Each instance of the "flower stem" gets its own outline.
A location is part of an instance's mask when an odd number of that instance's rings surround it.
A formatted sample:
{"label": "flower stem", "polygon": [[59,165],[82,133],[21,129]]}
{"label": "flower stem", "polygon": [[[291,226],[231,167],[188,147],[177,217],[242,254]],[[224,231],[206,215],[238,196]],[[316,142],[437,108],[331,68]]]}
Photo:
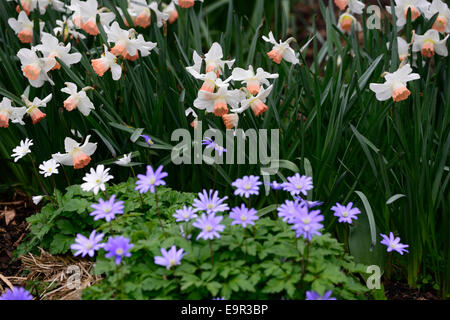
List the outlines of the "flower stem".
{"label": "flower stem", "polygon": [[211,264],[213,267],[213,255],[212,244],[212,240],[209,240],[209,244],[211,259]]}
{"label": "flower stem", "polygon": [[301,281],[303,281],[304,276],[306,272],[306,269],[308,264],[309,252],[310,243],[307,239],[306,244],[304,250],[302,262],[302,272]]}
{"label": "flower stem", "polygon": [[247,238],[245,230],[246,231],[244,228],[244,234],[245,248],[246,252],[245,250],[245,260],[247,264],[248,248],[248,240]]}
{"label": "flower stem", "polygon": [[219,164],[215,163],[215,167],[214,180],[212,189],[214,190],[216,185],[217,173],[218,169],[218,165]]}
{"label": "flower stem", "polygon": [[155,198],[157,213],[159,222],[162,230],[165,235],[165,231],[163,226],[162,223],[159,211],[158,198],[157,194],[157,190],[155,188]]}
{"label": "flower stem", "polygon": [[37,170],[36,167],[33,157],[30,155],[29,155],[31,160],[34,173],[42,190],[44,194],[48,197],[55,208],[57,207],[53,201],[51,196],[50,196],[48,192],[44,186],[40,178]]}
{"label": "flower stem", "polygon": [[[132,166],[130,166],[131,171],[135,179],[137,180],[137,178],[134,170]],[[138,191],[141,201],[142,204],[142,208],[144,208],[144,203],[141,193]]]}

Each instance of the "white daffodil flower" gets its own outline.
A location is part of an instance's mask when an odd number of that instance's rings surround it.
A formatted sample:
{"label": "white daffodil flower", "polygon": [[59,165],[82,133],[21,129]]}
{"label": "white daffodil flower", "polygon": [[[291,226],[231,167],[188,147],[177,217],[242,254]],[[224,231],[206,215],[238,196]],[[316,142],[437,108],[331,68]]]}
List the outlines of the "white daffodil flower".
{"label": "white daffodil flower", "polygon": [[[409,50],[410,44],[409,44],[401,37],[397,37],[397,43],[398,53],[400,61],[402,61],[409,56]],[[388,41],[387,46],[388,50],[390,48],[390,44]]]}
{"label": "white daffodil flower", "polygon": [[270,94],[273,88],[273,85],[272,85],[265,89],[263,87],[256,96],[251,96],[241,102],[241,107],[236,109],[232,109],[231,111],[237,113],[241,113],[243,112],[250,107],[256,116],[258,116],[267,111],[268,107],[265,103],[269,94]]}
{"label": "white daffodil flower", "polygon": [[362,14],[365,7],[365,5],[363,2],[356,0],[334,0],[335,4],[339,7],[339,9],[343,11],[348,5],[350,12],[357,14]]}
{"label": "white daffodil flower", "polygon": [[[413,21],[419,17],[421,13],[425,13],[428,9],[429,3],[425,0],[395,0],[395,6],[394,8],[397,19],[395,24],[399,27],[403,27],[406,23],[407,14],[409,8],[411,11],[411,20]],[[390,6],[386,6],[386,9],[390,15],[392,10]]]}
{"label": "white daffodil flower", "polygon": [[40,58],[38,57],[34,48],[31,49],[23,48],[17,53],[17,57],[21,60],[21,69],[24,75],[29,81],[32,86],[37,88],[42,87],[45,81],[49,81],[52,86],[54,83],[49,77],[47,73],[55,66],[57,60],[50,58]]}
{"label": "white daffodil flower", "polygon": [[16,162],[22,158],[26,155],[30,153],[31,153],[30,147],[33,145],[33,140],[26,138],[25,140],[21,140],[20,143],[20,145],[16,147],[12,150],[13,152],[14,153],[10,156],[13,157],[14,157],[14,162]]}
{"label": "white daffodil flower", "polygon": [[53,33],[56,35],[63,35],[64,42],[65,41],[66,41],[70,35],[71,38],[80,39],[86,39],[85,35],[77,31],[75,26],[72,20],[67,18],[66,16],[63,16],[63,20],[56,20],[55,24],[58,26],[53,29]]}
{"label": "white daffodil flower", "polygon": [[35,49],[41,52],[47,58],[55,60],[55,64],[52,70],[59,69],[61,68],[61,65],[56,61],[55,57],[59,59],[68,66],[80,62],[82,56],[79,52],[74,53],[70,53],[71,47],[70,43],[65,46],[59,43],[59,40],[51,34],[43,32],[41,35],[41,44],[35,46]]}
{"label": "white daffodil flower", "polygon": [[261,68],[258,68],[256,74],[255,73],[251,64],[247,70],[240,68],[234,68],[231,77],[232,80],[236,81],[240,81],[247,84],[246,85],[247,88],[252,95],[256,95],[260,91],[261,83],[269,87],[270,83],[267,79],[275,79],[279,76],[277,73],[271,74],[265,71]]}
{"label": "white daffodil flower", "polygon": [[431,19],[434,15],[438,13],[438,15],[432,27],[434,29],[441,33],[450,33],[450,10],[447,4],[440,0],[433,0],[427,11],[424,12],[424,16],[428,19]]}
{"label": "white daffodil flower", "polygon": [[283,42],[281,40],[277,43],[271,30],[268,36],[262,36],[263,40],[274,45],[271,51],[266,54],[272,59],[275,63],[280,64],[282,59],[283,59],[293,64],[299,64],[299,60],[296,55],[293,49],[289,46],[290,42],[294,40],[294,38],[290,38]]}
{"label": "white daffodil flower", "polygon": [[446,43],[449,36],[448,34],[444,39],[440,40],[439,32],[434,29],[430,29],[423,35],[415,35],[412,50],[414,52],[420,51],[424,57],[430,58],[436,53],[444,57],[448,56],[448,51]]}
{"label": "white daffodil flower", "polygon": [[17,124],[25,125],[24,120],[23,122],[23,117],[26,113],[27,108],[25,107],[12,107],[11,102],[11,100],[5,97],[4,96],[2,100],[0,103],[0,128],[8,128],[9,126],[9,121],[10,119],[12,123],[19,123]]}
{"label": "white daffodil flower", "polygon": [[36,97],[31,102],[28,98],[27,93],[26,93],[21,96],[21,97],[27,108],[26,113],[31,117],[33,125],[34,124],[36,124],[46,117],[46,114],[42,112],[39,108],[45,108],[47,104],[52,98],[52,94],[50,94],[43,99],[41,100],[40,98]]}
{"label": "white daffodil flower", "polygon": [[177,9],[176,9],[174,1],[171,1],[168,5],[162,2],[163,10],[162,12],[166,14],[168,17],[168,21],[171,25],[172,24],[177,20],[179,15]]}
{"label": "white daffodil flower", "polygon": [[91,63],[94,70],[101,78],[107,70],[111,69],[112,77],[115,81],[119,80],[121,76],[122,72],[122,68],[117,62],[117,57],[108,50],[105,44],[104,47],[104,52],[101,58],[91,60]]}
{"label": "white daffodil flower", "polygon": [[384,77],[386,81],[382,84],[372,83],[370,85],[371,90],[376,93],[376,98],[380,101],[386,101],[392,97],[393,101],[398,102],[407,99],[411,92],[406,87],[407,82],[414,80],[420,79],[420,75],[416,73],[412,73],[412,69],[409,63],[401,67],[393,73],[386,73]]}
{"label": "white daffodil flower", "polygon": [[[226,64],[230,69],[235,61],[235,59],[231,60],[222,60],[223,56],[222,48],[219,43],[215,42],[212,45],[209,51],[205,54],[204,58],[206,65],[206,69],[205,74],[212,71],[216,73],[218,78],[222,74]],[[195,77],[196,77],[200,74],[203,58],[194,50],[193,55],[194,65],[186,68],[189,73]]]}
{"label": "white daffodil flower", "polygon": [[72,18],[73,22],[77,27],[82,29],[89,34],[95,36],[99,34],[99,30],[96,21],[96,17],[98,13],[100,20],[100,24],[108,26],[114,20],[115,14],[111,12],[104,12],[108,9],[104,7],[98,10],[98,4],[97,0],[89,0],[85,1],[77,0],[71,0],[71,5],[66,8],[73,11]]}
{"label": "white daffodil flower", "polygon": [[82,145],[71,138],[70,137],[66,137],[64,142],[66,154],[57,153],[52,155],[52,158],[58,162],[63,165],[72,166],[76,169],[80,169],[88,165],[91,160],[91,156],[95,151],[97,147],[97,143],[89,143],[90,135],[88,135],[85,141]]}
{"label": "white daffodil flower", "polygon": [[173,0],[174,3],[183,8],[189,8],[195,5],[195,1],[198,1],[203,2],[204,0]]}
{"label": "white daffodil flower", "polygon": [[[33,32],[34,22],[30,20],[25,12],[21,11],[18,16],[18,19],[13,18],[9,18],[8,21],[9,26],[12,28],[17,35],[19,39],[22,43],[33,43]],[[40,32],[42,32],[46,22],[39,22]]]}
{"label": "white daffodil flower", "polygon": [[338,22],[338,28],[342,31],[348,33],[351,31],[351,28],[353,24],[356,32],[357,30],[358,32],[362,31],[362,29],[361,25],[354,16],[348,13],[344,13],[340,15]]}
{"label": "white daffodil flower", "polygon": [[217,92],[213,93],[201,90],[199,91],[197,99],[194,102],[194,106],[199,109],[203,109],[209,112],[213,112],[217,116],[222,116],[228,113],[228,109],[227,104],[234,108],[237,108],[240,102],[245,98],[245,94],[240,90],[228,90],[228,86],[222,86],[218,88]]}
{"label": "white daffodil flower", "polygon": [[62,88],[61,91],[70,95],[64,102],[64,106],[67,111],[71,111],[77,108],[84,116],[88,116],[92,110],[96,109],[93,104],[90,100],[86,93],[87,89],[88,90],[94,89],[91,87],[86,87],[79,91],[78,92],[76,84],[69,82],[65,82],[66,88]]}

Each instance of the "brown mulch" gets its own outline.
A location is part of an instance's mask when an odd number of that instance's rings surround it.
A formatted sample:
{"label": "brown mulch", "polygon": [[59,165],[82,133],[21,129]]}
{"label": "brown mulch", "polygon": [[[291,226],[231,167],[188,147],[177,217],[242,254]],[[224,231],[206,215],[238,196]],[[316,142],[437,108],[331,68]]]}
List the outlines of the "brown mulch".
{"label": "brown mulch", "polygon": [[387,281],[384,283],[385,291],[385,295],[388,300],[441,300],[441,299],[437,291],[433,289],[422,290],[410,288],[407,283],[398,281]]}
{"label": "brown mulch", "polygon": [[18,259],[13,262],[14,254],[13,256],[14,251],[27,234],[28,232],[28,224],[25,219],[35,213],[38,209],[28,197],[23,193],[18,191],[10,195],[8,200],[2,200],[0,197],[0,274],[7,276],[15,276],[21,271],[21,261]]}

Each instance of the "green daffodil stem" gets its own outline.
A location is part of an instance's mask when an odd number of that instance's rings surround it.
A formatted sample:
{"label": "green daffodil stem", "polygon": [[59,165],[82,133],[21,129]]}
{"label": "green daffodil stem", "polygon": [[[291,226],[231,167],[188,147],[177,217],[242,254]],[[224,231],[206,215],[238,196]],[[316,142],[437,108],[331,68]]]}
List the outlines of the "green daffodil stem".
{"label": "green daffodil stem", "polygon": [[159,211],[159,207],[158,200],[157,191],[155,188],[155,196],[156,208],[159,222],[162,230],[165,235],[165,232],[161,219]]}

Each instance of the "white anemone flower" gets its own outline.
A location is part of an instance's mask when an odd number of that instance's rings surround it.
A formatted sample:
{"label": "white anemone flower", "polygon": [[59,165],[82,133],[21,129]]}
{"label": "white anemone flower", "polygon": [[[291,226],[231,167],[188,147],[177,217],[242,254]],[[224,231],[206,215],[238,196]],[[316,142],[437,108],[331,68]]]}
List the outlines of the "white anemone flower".
{"label": "white anemone flower", "polygon": [[283,42],[280,39],[278,44],[275,39],[273,34],[270,30],[268,37],[262,36],[263,40],[274,45],[271,51],[266,54],[272,59],[275,63],[280,64],[283,59],[293,64],[299,64],[299,60],[296,56],[295,51],[290,47],[290,43],[295,39],[291,37],[287,40]]}
{"label": "white anemone flower", "polygon": [[439,55],[446,57],[448,54],[447,44],[446,43],[449,36],[448,34],[444,39],[440,40],[439,32],[434,29],[429,29],[425,34],[421,35],[415,35],[412,50],[414,52],[419,52],[425,57],[430,58],[436,53]]}
{"label": "white anemone flower", "polygon": [[130,154],[124,154],[123,157],[116,161],[114,163],[120,166],[127,166],[131,163],[131,159],[132,153],[128,153]]}
{"label": "white anemone flower", "polygon": [[214,42],[211,47],[209,51],[205,54],[203,59],[195,50],[193,54],[194,65],[186,68],[187,71],[195,77],[198,77],[201,71],[202,61],[205,60],[206,65],[206,69],[205,74],[212,71],[216,73],[218,78],[222,74],[226,64],[230,69],[235,61],[235,59],[231,60],[222,60],[223,56],[222,48],[218,42]]}
{"label": "white anemone flower", "polygon": [[112,77],[115,81],[119,80],[122,74],[122,70],[121,66],[117,62],[117,57],[109,51],[105,44],[104,47],[104,52],[101,58],[91,60],[91,63],[94,70],[101,78],[107,70],[111,69]]}
{"label": "white anemone flower", "polygon": [[[9,26],[12,28],[17,35],[19,39],[22,43],[33,43],[33,32],[34,22],[30,20],[25,12],[21,11],[18,16],[18,19],[13,18],[9,18],[8,21]],[[39,22],[40,29],[41,33],[46,23],[44,22]]]}
{"label": "white anemone flower", "polygon": [[48,177],[54,174],[58,174],[59,172],[57,168],[61,165],[57,162],[57,161],[52,158],[52,159],[43,162],[39,167],[39,173],[43,175],[45,176],[43,177]]}
{"label": "white anemone flower", "polygon": [[420,75],[416,73],[412,73],[412,69],[409,63],[401,67],[396,71],[392,73],[385,73],[384,77],[386,81],[382,84],[372,83],[370,85],[371,90],[376,93],[376,98],[380,101],[386,101],[392,97],[393,101],[398,102],[407,99],[410,93],[406,86],[407,82],[414,80],[420,79]]}
{"label": "white anemone flower", "polygon": [[43,32],[41,35],[41,44],[35,46],[35,49],[41,52],[47,58],[55,60],[55,65],[52,70],[59,69],[61,68],[61,65],[57,62],[55,58],[59,59],[68,66],[80,62],[82,56],[79,52],[74,53],[70,53],[71,47],[70,43],[65,46],[59,43],[59,40],[54,36],[48,33]]}
{"label": "white anemone flower", "polygon": [[194,102],[194,106],[199,109],[204,109],[208,112],[213,112],[217,116],[222,116],[228,113],[228,109],[227,105],[229,105],[233,108],[237,108],[240,102],[245,98],[245,94],[240,90],[228,90],[228,86],[223,85],[218,88],[217,92],[213,93],[201,90],[199,91],[197,99]]}
{"label": "white anemone flower", "polygon": [[88,172],[82,180],[87,181],[81,185],[82,190],[87,192],[92,191],[96,196],[100,190],[105,192],[106,188],[106,182],[114,178],[109,173],[110,168],[105,169],[103,165],[98,165],[95,170],[92,167],[89,174]]}
{"label": "white anemone flower", "polygon": [[12,107],[11,100],[5,97],[4,96],[2,100],[0,103],[0,128],[8,128],[9,126],[9,121],[10,119],[12,123],[19,123],[17,124],[25,125],[24,120],[23,122],[23,117],[26,113],[26,107]]}
{"label": "white anemone flower", "polygon": [[438,15],[432,27],[434,29],[441,33],[450,33],[450,10],[447,4],[440,0],[433,0],[427,11],[424,12],[424,14],[427,19],[431,19],[435,14],[439,14]]}
{"label": "white anemone flower", "polygon": [[86,87],[79,91],[78,92],[76,84],[69,82],[65,82],[66,87],[61,89],[61,91],[70,95],[64,102],[64,106],[66,110],[71,111],[77,108],[84,116],[88,116],[91,111],[95,109],[94,105],[89,98],[86,93],[87,89],[88,90],[94,89],[91,87]]}
{"label": "white anemone flower", "polygon": [[31,153],[30,147],[33,145],[33,140],[31,139],[26,138],[25,140],[21,140],[20,143],[20,145],[16,147],[12,150],[13,152],[14,153],[10,156],[13,157],[14,157],[14,162],[16,162],[22,158],[26,155],[30,153]]}
{"label": "white anemone flower", "polygon": [[273,88],[273,85],[272,85],[265,89],[263,87],[256,96],[252,96],[247,99],[243,100],[241,103],[241,107],[237,109],[233,109],[230,111],[237,113],[241,113],[243,112],[250,107],[256,116],[258,116],[267,111],[268,109],[267,105],[265,103],[267,99]]}
{"label": "white anemone flower", "polygon": [[42,87],[45,81],[49,81],[52,86],[55,83],[49,78],[48,73],[56,64],[56,60],[51,58],[40,58],[38,57],[34,48],[31,49],[23,48],[17,53],[17,57],[20,59],[21,65],[21,69],[25,77],[28,78],[29,82],[32,86],[37,88]]}
{"label": "white anemone flower", "polygon": [[257,68],[256,75],[251,64],[248,70],[240,68],[234,68],[231,76],[232,80],[236,81],[240,81],[247,84],[245,85],[251,94],[256,95],[260,91],[261,83],[268,87],[271,83],[266,79],[275,79],[279,76],[277,73],[271,74],[265,71],[261,68]]}
{"label": "white anemone flower", "polygon": [[38,205],[44,197],[45,196],[39,195],[38,196],[34,196],[33,195],[32,200],[35,205]]}
{"label": "white anemone flower", "polygon": [[76,169],[80,169],[88,165],[91,160],[91,156],[95,151],[97,147],[97,143],[89,143],[90,135],[88,135],[82,145],[71,138],[70,137],[66,137],[64,142],[66,154],[57,153],[52,155],[52,158],[58,162],[63,165],[72,166]]}
{"label": "white anemone flower", "polygon": [[[403,27],[406,23],[407,14],[409,8],[411,11],[411,20],[413,21],[418,18],[421,14],[427,11],[430,4],[425,0],[395,0],[395,6],[394,8],[396,16],[396,25],[399,27]],[[392,11],[391,6],[386,6],[386,9],[390,15]]]}

